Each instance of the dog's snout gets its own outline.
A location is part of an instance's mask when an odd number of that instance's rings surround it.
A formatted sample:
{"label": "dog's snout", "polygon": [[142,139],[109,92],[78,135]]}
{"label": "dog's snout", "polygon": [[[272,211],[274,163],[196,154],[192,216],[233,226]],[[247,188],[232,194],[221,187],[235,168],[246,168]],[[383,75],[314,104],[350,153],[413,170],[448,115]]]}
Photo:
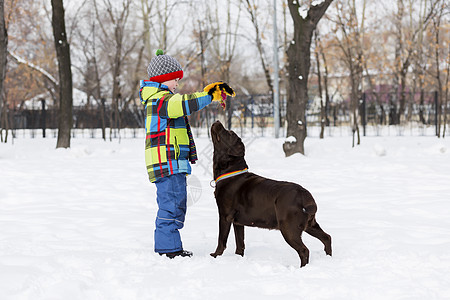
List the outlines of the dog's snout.
{"label": "dog's snout", "polygon": [[218,120],[214,122],[212,126],[214,127],[221,126],[222,126],[222,123]]}
{"label": "dog's snout", "polygon": [[221,122],[217,120],[217,121],[213,123],[211,127],[211,131],[220,131],[218,130],[223,129],[223,126]]}

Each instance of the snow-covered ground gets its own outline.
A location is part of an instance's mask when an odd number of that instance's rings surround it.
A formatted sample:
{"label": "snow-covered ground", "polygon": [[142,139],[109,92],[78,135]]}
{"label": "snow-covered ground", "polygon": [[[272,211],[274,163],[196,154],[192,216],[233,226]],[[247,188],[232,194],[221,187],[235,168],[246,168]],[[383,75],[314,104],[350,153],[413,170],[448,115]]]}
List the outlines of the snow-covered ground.
{"label": "snow-covered ground", "polygon": [[216,248],[218,229],[218,215],[212,189],[209,184],[211,177],[211,142],[205,137],[196,138],[200,159],[190,178],[190,201],[185,228],[181,231],[185,249],[194,251],[194,257],[170,260],[153,253],[154,221],[157,209],[154,185],[148,182],[144,162],[143,139],[125,139],[108,142],[87,137],[72,139],[72,149],[55,149],[55,138],[19,138],[8,144],[0,144],[0,299],[96,299],[345,299],[450,299],[450,140],[431,137],[364,137],[360,146],[351,149],[351,136],[337,136],[324,139],[310,138],[306,140],[306,156],[296,155],[285,159],[282,147],[283,139],[263,138],[247,139],[247,161],[251,171],[267,177],[296,182],[310,190],[318,204],[317,218],[322,228],[333,237],[333,257],[326,256],[319,241],[305,234],[304,241],[311,251],[310,263],[300,270],[298,255],[284,241],[280,232],[246,227],[246,252],[244,258],[234,255],[234,235],[230,234],[228,247],[223,256],[215,259],[208,254]]}

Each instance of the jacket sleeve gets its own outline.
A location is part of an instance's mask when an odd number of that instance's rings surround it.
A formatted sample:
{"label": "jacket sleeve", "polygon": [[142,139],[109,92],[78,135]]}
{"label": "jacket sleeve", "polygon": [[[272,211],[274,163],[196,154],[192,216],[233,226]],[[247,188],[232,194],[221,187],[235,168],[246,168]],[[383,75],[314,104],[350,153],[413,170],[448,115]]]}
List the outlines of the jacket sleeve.
{"label": "jacket sleeve", "polygon": [[167,94],[157,101],[164,101],[156,104],[159,108],[159,116],[162,118],[177,118],[190,115],[193,112],[198,111],[202,109],[206,106],[211,103],[212,97],[206,92],[196,92],[198,93],[180,95],[182,94]]}

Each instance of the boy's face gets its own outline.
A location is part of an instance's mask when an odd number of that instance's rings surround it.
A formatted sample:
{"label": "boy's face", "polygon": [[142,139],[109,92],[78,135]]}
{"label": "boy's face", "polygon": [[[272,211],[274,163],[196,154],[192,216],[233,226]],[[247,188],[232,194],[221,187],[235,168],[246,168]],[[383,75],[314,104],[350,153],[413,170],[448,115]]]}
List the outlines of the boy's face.
{"label": "boy's face", "polygon": [[179,78],[177,78],[175,79],[163,82],[162,84],[166,85],[172,93],[175,93],[175,91],[178,86]]}

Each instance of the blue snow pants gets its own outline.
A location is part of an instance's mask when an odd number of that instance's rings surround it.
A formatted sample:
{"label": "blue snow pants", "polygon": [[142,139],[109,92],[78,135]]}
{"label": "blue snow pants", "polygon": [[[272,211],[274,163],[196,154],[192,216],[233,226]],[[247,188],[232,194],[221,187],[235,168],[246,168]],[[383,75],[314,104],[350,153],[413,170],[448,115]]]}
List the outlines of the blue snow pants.
{"label": "blue snow pants", "polygon": [[157,201],[159,209],[157,213],[155,235],[154,233],[155,245],[155,252],[162,253],[169,253],[183,250],[179,229],[183,228],[185,219],[187,198],[186,179],[186,174],[182,173],[168,176],[160,179],[155,182],[157,189]]}

